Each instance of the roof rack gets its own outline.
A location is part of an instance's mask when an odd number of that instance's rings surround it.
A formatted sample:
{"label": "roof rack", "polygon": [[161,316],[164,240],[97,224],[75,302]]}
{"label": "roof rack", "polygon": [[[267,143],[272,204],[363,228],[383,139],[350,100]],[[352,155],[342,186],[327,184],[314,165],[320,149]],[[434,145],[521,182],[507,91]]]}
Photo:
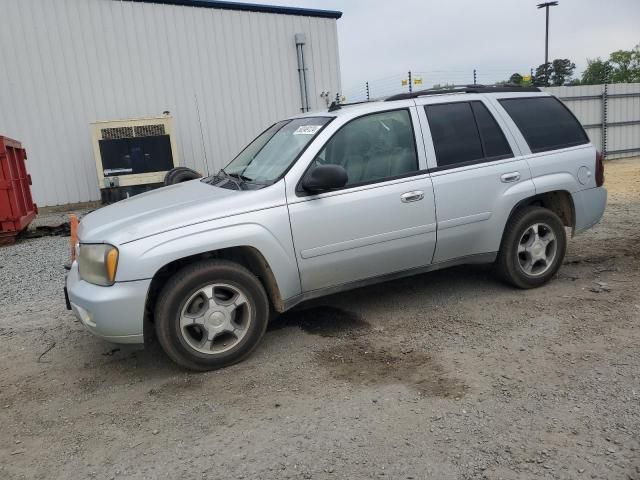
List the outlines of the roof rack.
{"label": "roof rack", "polygon": [[367,103],[371,103],[370,102],[366,100],[364,101],[355,102],[347,103],[338,103],[334,100],[330,105],[328,109],[328,112],[332,112],[341,109],[341,107],[345,106],[349,106]]}
{"label": "roof rack", "polygon": [[427,89],[409,93],[396,94],[385,99],[385,101],[392,101],[417,98],[423,96],[456,93],[495,93],[518,92],[540,92],[541,90],[537,87],[524,87],[514,84],[490,85],[477,85],[457,85],[435,88]]}

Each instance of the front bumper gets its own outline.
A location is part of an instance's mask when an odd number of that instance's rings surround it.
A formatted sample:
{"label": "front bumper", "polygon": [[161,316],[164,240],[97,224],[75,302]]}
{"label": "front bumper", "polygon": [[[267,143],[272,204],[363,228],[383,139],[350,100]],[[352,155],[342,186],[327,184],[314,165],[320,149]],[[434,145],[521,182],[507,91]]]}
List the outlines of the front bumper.
{"label": "front bumper", "polygon": [[117,282],[113,285],[108,287],[94,285],[79,278],[77,262],[74,262],[66,278],[66,288],[71,309],[83,325],[93,334],[109,342],[133,344],[144,342],[143,329],[145,304],[151,280],[143,280],[124,282]]}

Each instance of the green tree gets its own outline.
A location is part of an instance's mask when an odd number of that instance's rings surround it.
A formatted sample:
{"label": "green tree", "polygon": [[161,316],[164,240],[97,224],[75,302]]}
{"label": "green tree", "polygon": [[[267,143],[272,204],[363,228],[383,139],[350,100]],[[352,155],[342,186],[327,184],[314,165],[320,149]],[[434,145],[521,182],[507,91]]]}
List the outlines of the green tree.
{"label": "green tree", "polygon": [[611,72],[611,67],[610,63],[599,58],[587,60],[587,67],[582,75],[581,83],[586,85],[595,84],[602,84],[607,83]]}
{"label": "green tree", "polygon": [[586,84],[621,83],[629,83],[640,82],[640,44],[629,50],[619,50],[611,53],[607,61],[599,58],[587,60],[587,67],[583,73],[581,83]]}
{"label": "green tree", "polygon": [[554,86],[561,86],[565,84],[571,77],[576,68],[575,64],[568,59],[556,59],[552,61],[552,66],[551,81]]}
{"label": "green tree", "polygon": [[619,50],[611,53],[609,58],[609,62],[612,68],[611,75],[611,82],[616,83],[631,83],[640,81],[640,45],[636,45],[632,50],[627,51],[623,50]]}
{"label": "green tree", "polygon": [[518,73],[513,73],[510,77],[508,81],[508,83],[519,85],[523,82],[523,76]]}
{"label": "green tree", "polygon": [[569,82],[576,68],[574,63],[568,59],[554,59],[553,61],[548,63],[539,65],[536,70],[532,80],[533,85],[538,86],[547,86],[551,85],[556,86],[561,86]]}
{"label": "green tree", "polygon": [[547,64],[542,64],[537,67],[533,78],[533,82],[534,86],[548,86],[553,70],[552,63],[545,63]]}

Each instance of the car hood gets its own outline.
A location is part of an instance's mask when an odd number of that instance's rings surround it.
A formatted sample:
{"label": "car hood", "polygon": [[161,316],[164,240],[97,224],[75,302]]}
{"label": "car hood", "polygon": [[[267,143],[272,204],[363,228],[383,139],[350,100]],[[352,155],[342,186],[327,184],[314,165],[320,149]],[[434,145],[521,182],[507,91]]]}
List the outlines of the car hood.
{"label": "car hood", "polygon": [[[249,190],[239,191],[216,187],[198,180],[194,180],[158,189],[126,199],[94,211],[82,218],[79,227],[78,235],[82,243],[109,243],[118,245],[174,229],[273,206],[279,202],[274,197],[272,188],[278,184],[259,190]],[[284,187],[282,187],[282,201],[284,198]]]}

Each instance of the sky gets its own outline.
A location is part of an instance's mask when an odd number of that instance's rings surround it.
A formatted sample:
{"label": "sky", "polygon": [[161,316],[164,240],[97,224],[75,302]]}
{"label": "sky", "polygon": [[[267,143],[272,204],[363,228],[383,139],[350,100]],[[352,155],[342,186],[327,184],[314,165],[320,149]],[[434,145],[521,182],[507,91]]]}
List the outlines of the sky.
{"label": "sky", "polygon": [[[343,11],[343,16],[338,22],[341,72],[343,92],[362,91],[365,80],[377,88],[389,88],[398,84],[408,70],[419,73],[425,83],[470,83],[473,79],[473,68],[477,69],[478,83],[488,83],[506,79],[514,72],[524,73],[544,62],[545,14],[535,6],[543,0],[438,0],[255,0],[251,2]],[[582,72],[587,64],[587,58],[607,57],[611,51],[631,48],[640,42],[640,0],[559,0],[559,5],[550,9],[549,58],[570,58],[576,65],[576,73]]]}

